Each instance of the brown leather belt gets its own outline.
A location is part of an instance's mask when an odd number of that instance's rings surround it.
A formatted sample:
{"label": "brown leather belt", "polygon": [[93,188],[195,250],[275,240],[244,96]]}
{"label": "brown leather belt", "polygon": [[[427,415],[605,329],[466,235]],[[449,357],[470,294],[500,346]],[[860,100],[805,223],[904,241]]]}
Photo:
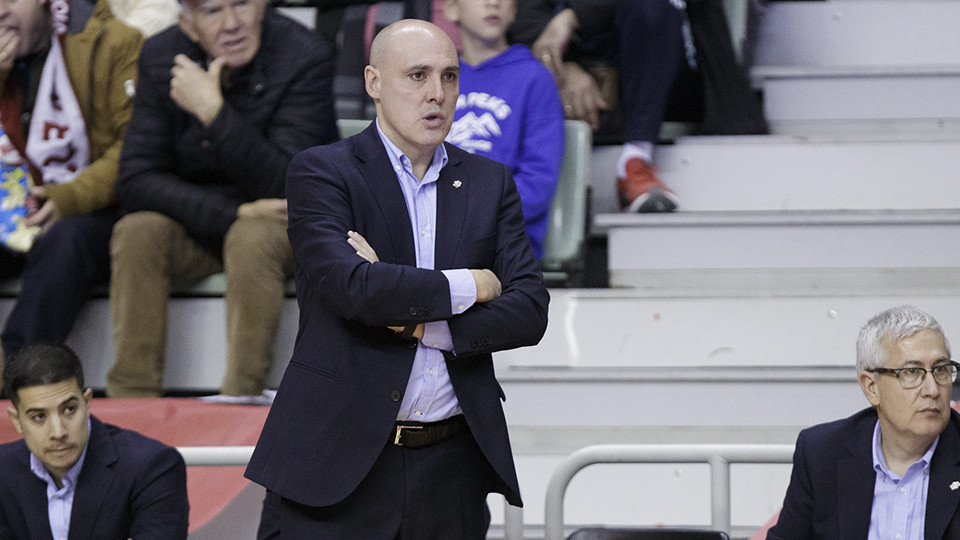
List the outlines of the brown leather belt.
{"label": "brown leather belt", "polygon": [[463,415],[458,415],[447,419],[436,422],[423,423],[419,422],[401,421],[396,422],[393,443],[395,445],[413,449],[427,447],[438,443],[468,428]]}

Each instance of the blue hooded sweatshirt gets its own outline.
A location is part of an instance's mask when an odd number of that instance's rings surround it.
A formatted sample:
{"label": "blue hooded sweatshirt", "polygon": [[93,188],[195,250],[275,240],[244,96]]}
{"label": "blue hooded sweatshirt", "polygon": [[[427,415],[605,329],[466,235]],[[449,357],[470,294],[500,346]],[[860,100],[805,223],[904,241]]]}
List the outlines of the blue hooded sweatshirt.
{"label": "blue hooded sweatshirt", "polygon": [[502,53],[476,66],[460,61],[460,92],[456,108],[455,120],[446,140],[467,151],[504,163],[511,169],[521,200],[527,234],[535,257],[539,259],[543,254],[543,243],[547,230],[550,205],[555,191],[564,151],[564,118],[559,92],[551,73],[522,45],[513,45]]}

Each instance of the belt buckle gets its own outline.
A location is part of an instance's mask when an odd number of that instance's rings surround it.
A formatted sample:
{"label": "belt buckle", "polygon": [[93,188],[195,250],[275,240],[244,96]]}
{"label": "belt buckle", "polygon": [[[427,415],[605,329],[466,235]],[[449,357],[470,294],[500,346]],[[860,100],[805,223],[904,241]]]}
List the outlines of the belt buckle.
{"label": "belt buckle", "polygon": [[404,430],[419,430],[423,429],[423,426],[396,425],[396,433],[395,437],[394,444],[398,446],[404,446],[401,442],[401,437]]}

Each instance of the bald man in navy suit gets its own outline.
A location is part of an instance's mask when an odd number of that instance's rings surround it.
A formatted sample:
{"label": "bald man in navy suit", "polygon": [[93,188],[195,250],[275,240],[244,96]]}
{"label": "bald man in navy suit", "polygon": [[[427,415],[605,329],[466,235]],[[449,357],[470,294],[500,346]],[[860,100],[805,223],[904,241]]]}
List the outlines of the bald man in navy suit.
{"label": "bald man in navy suit", "polygon": [[505,396],[496,378],[491,352],[536,344],[545,332],[549,297],[526,237],[519,196],[508,167],[443,143],[454,117],[459,71],[456,49],[443,31],[428,22],[404,20],[387,27],[373,40],[365,87],[377,106],[377,120],[361,134],[329,146],[308,149],[294,159],[288,172],[289,235],[294,251],[300,326],[295,349],[246,474],[279,498],[279,530],[285,538],[484,538],[489,521],[486,495],[500,491],[512,505],[522,505],[501,401]]}

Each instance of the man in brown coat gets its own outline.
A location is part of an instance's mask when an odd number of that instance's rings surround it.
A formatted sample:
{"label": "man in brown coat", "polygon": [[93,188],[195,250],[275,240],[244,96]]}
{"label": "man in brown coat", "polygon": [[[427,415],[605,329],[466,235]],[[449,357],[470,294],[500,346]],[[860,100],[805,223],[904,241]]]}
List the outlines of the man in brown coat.
{"label": "man in brown coat", "polygon": [[[0,3],[0,119],[7,144],[1,146],[25,157],[35,186],[30,193],[38,209],[26,219],[26,224],[39,228],[39,235],[25,254],[0,248],[0,278],[21,277],[20,293],[1,334],[3,352],[9,356],[24,346],[39,341],[64,343],[92,287],[109,277],[109,238],[116,218],[114,189],[123,134],[131,113],[142,34],[115,19],[106,0],[99,0],[82,33],[58,33],[50,6],[63,0],[23,0]],[[74,97],[74,120],[52,128],[44,115],[59,107],[70,89]],[[33,141],[38,132],[56,136],[78,134],[58,148],[36,151]],[[64,65],[67,76],[61,86],[44,86],[44,79]],[[78,147],[88,156],[58,169],[62,156],[72,156]],[[68,179],[56,174],[65,170],[72,172]]]}

